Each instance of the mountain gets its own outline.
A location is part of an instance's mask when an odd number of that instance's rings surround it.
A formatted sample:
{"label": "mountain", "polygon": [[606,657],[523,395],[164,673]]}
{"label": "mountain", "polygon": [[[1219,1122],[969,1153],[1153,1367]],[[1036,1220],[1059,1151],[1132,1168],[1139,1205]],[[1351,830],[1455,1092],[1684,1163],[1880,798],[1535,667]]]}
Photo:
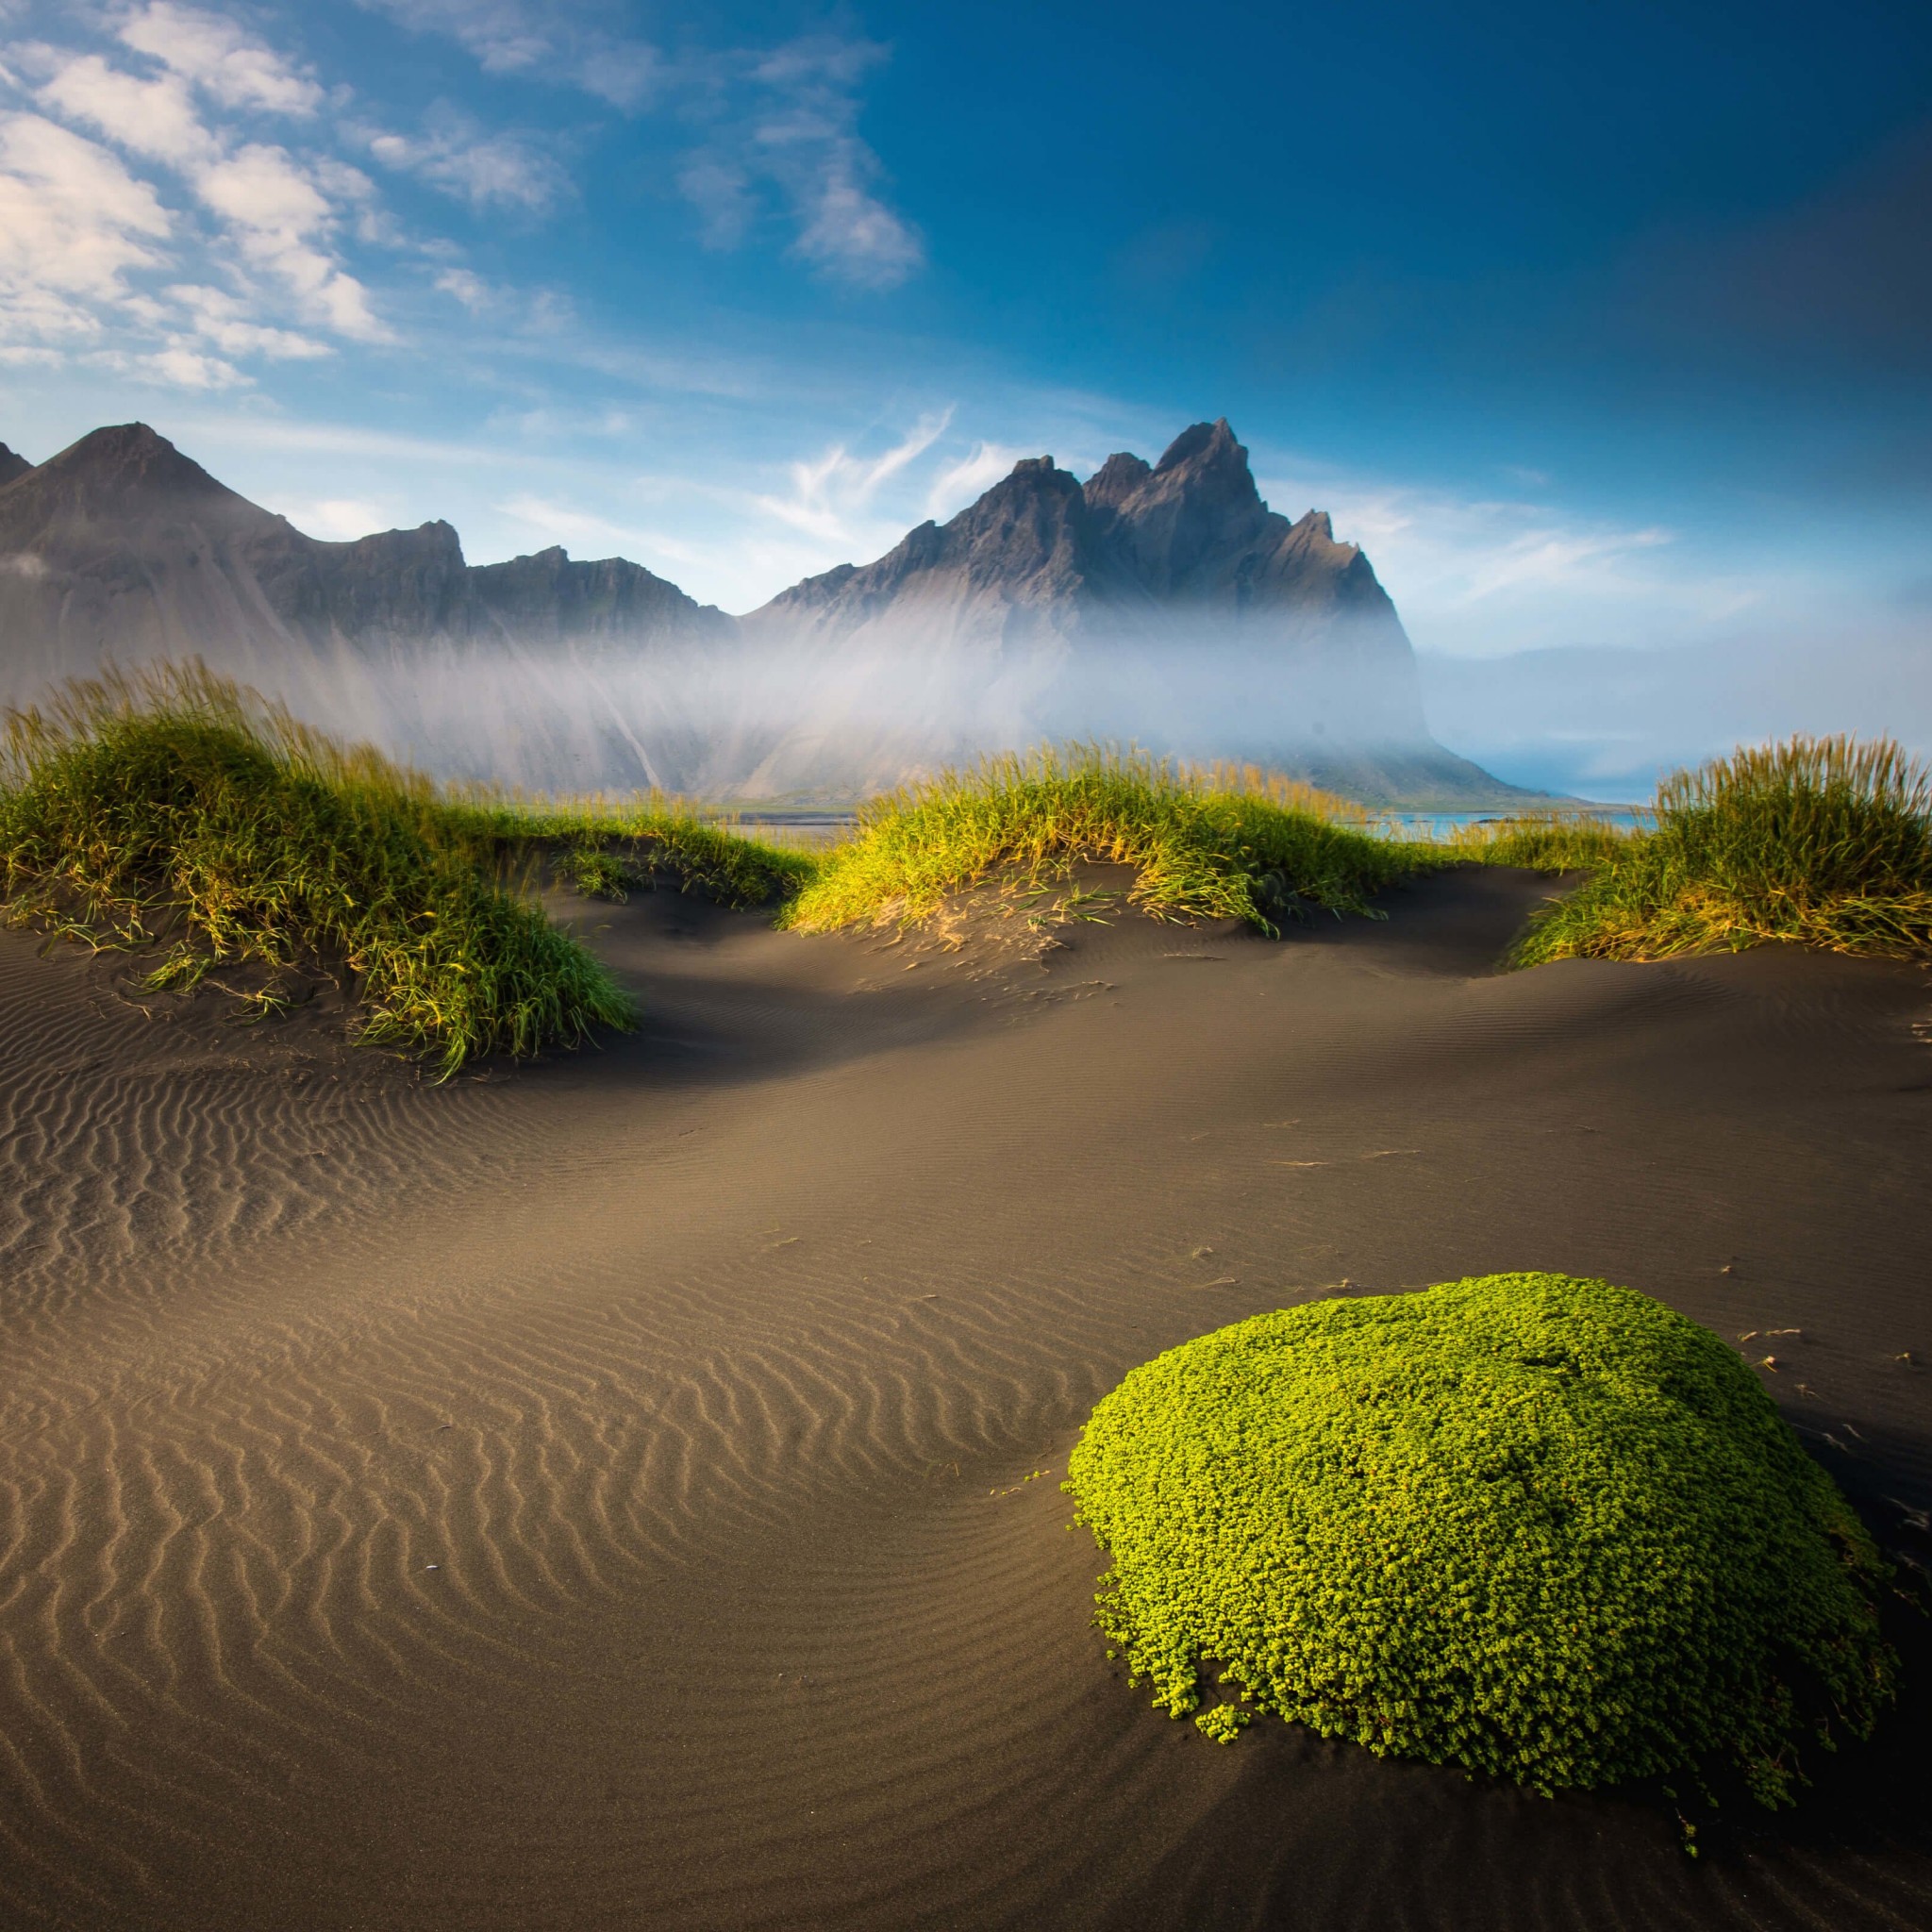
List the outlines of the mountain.
{"label": "mountain", "polygon": [[[1186,429],[1153,466],[1128,452],[1112,455],[1084,486],[1047,457],[1028,459],[943,526],[925,522],[874,564],[841,567],[796,585],[744,620],[746,633],[848,670],[857,660],[899,692],[898,718],[911,714],[940,755],[958,755],[993,725],[1026,719],[1033,736],[1113,736],[1199,758],[1230,757],[1281,765],[1351,794],[1392,801],[1497,804],[1519,794],[1432,741],[1424,720],[1414,654],[1392,604],[1359,548],[1336,541],[1328,515],[1315,510],[1291,523],[1261,500],[1244,450],[1224,419]],[[945,712],[969,687],[979,700],[964,729],[947,732]],[[760,779],[786,790],[782,758],[760,769]],[[995,741],[1030,735],[1008,727]]]}
{"label": "mountain", "polygon": [[641,637],[714,639],[732,635],[731,621],[637,565],[621,559],[575,564],[558,549],[492,566],[467,566],[456,530],[442,521],[337,543],[311,539],[224,486],[146,425],[98,429],[39,467],[0,459],[0,635],[60,666],[108,654],[124,660],[193,651],[214,659],[259,656],[266,644],[317,651],[342,645],[372,656],[433,641],[586,645],[628,650]]}
{"label": "mountain", "polygon": [[483,567],[467,564],[456,530],[441,521],[343,542],[318,541],[229,490],[144,424],[98,429],[38,467],[0,446],[0,700],[24,701],[57,677],[191,653],[283,697],[321,724],[381,741],[431,768],[558,790],[656,784],[711,796],[845,798],[983,750],[1073,735],[1138,741],[1162,752],[1258,758],[1380,800],[1491,805],[1517,794],[1428,737],[1409,642],[1367,558],[1315,511],[1291,524],[1261,502],[1243,450],[1224,421],[1187,429],[1155,465],[1121,453],[1084,484],[1045,457],[1027,460],[946,525],[923,524],[883,558],[808,578],[743,619],[731,618],[625,558],[575,561],[560,547]]}

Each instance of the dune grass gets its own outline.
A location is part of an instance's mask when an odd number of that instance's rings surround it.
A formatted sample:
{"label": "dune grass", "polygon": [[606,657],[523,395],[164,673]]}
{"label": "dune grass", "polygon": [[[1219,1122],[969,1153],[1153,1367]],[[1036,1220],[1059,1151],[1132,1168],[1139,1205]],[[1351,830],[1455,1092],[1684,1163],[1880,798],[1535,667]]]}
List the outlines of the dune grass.
{"label": "dune grass", "polygon": [[1470,862],[1554,873],[1591,872],[1613,861],[1633,841],[1645,836],[1642,831],[1607,823],[1598,815],[1579,811],[1546,810],[1488,820],[1454,829],[1439,841],[1452,858]]}
{"label": "dune grass", "polygon": [[1785,941],[1842,953],[1907,956],[1932,951],[1932,777],[1893,741],[1797,737],[1780,744],[1740,751],[1667,778],[1656,795],[1654,830],[1612,839],[1591,857],[1585,883],[1537,914],[1511,956],[1522,966],[1570,957],[1641,959]]}
{"label": "dune grass", "polygon": [[358,1038],[426,1055],[445,1076],[480,1054],[525,1055],[635,1020],[632,1001],[584,947],[549,921],[536,896],[537,857],[557,847],[570,863],[605,865],[607,888],[661,867],[676,880],[744,902],[792,878],[791,855],[738,849],[728,835],[675,813],[535,808],[474,792],[455,796],[366,747],[344,747],[302,725],[282,709],[192,664],[70,684],[42,708],[9,713],[0,749],[0,894],[10,917],[99,945],[160,948],[149,987],[191,989],[217,966],[248,961],[268,970],[256,1002],[275,1007],[278,972],[316,963],[349,974],[364,1012]]}
{"label": "dune grass", "polygon": [[1520,966],[1576,955],[1639,959],[1783,940],[1851,953],[1932,951],[1932,779],[1893,743],[1797,739],[1678,774],[1658,790],[1654,829],[1624,831],[1583,813],[1538,812],[1421,839],[1390,836],[1365,809],[1277,773],[1232,764],[1196,768],[1089,744],[994,758],[869,802],[850,838],[818,854],[755,840],[662,797],[537,799],[437,784],[367,748],[336,744],[275,706],[192,664],[68,685],[43,708],[9,714],[0,747],[0,897],[11,916],[100,944],[164,946],[152,986],[192,987],[216,964],[251,960],[269,975],[253,998],[275,1004],[275,972],[309,960],[347,969],[365,1011],[359,1037],[429,1055],[446,1074],[482,1053],[527,1054],[632,1019],[629,998],[537,902],[542,875],[607,899],[662,883],[740,908],[776,906],[778,922],[799,931],[920,923],[981,883],[1052,885],[1083,861],[1131,868],[1128,903],[1159,921],[1234,919],[1267,933],[1314,908],[1375,917],[1372,895],[1403,878],[1470,861],[1587,874],[1580,887],[1539,911],[1510,955]]}
{"label": "dune grass", "polygon": [[1079,861],[1132,867],[1129,903],[1160,921],[1235,918],[1264,932],[1310,907],[1371,915],[1370,895],[1403,877],[1445,862],[1426,848],[1370,837],[1357,808],[1292,781],[1244,767],[1192,771],[1135,752],[1076,745],[991,758],[874,800],[863,808],[854,837],[827,853],[780,917],[797,931],[917,922],[936,912],[949,895],[995,878],[1035,881],[1063,877]]}
{"label": "dune grass", "polygon": [[1634,1780],[1734,1774],[1766,1806],[1791,1802],[1813,1751],[1867,1736],[1894,1695],[1898,1663],[1876,1613],[1891,1574],[1857,1516],[1730,1345],[1644,1294],[1598,1280],[1520,1273],[1471,1278],[1408,1293],[1328,1300],[1254,1317],[1186,1343],[1136,1369],[1095,1407],[1066,1468],[1078,1516],[1111,1557],[1095,1619],[1159,1707],[1230,1743],[1258,1709],[1387,1754],[1462,1766],[1549,1792]]}

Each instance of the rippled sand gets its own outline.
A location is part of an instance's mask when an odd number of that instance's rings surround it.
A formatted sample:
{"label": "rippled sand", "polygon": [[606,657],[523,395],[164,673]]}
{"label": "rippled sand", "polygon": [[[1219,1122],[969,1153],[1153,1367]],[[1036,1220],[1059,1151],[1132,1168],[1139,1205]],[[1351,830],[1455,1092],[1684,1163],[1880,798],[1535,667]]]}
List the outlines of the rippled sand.
{"label": "rippled sand", "polygon": [[1778,1329],[1774,1391],[1893,1547],[1932,1560],[1932,985],[1913,969],[1773,953],[1678,965],[1489,970],[1540,884],[1482,873],[1391,895],[1388,924],[1322,924],[1276,945],[1228,932],[1078,924],[1045,960],[793,937],[668,895],[584,911],[651,1014],[635,1039],[441,1089],[340,1043],[338,1014],[242,1030],[208,998],[142,1015],[119,995],[114,963],[0,933],[0,1925],[106,1928],[799,1926],[1922,1926],[1932,1923],[1932,1840],[1910,1794],[1927,1772],[1924,1691],[1878,1748],[1845,1759],[1800,1820],[1733,1831],[1692,1864],[1661,1815],[1624,1799],[1542,1801],[1261,1725],[1222,1750],[1125,1689],[1087,1623],[1099,1557],[1056,1488],[1078,1420],[1133,1362],[1214,1325],[1348,1283],[1370,1291],[1516,1266],[1598,1274],[1646,1288],[1728,1334]]}

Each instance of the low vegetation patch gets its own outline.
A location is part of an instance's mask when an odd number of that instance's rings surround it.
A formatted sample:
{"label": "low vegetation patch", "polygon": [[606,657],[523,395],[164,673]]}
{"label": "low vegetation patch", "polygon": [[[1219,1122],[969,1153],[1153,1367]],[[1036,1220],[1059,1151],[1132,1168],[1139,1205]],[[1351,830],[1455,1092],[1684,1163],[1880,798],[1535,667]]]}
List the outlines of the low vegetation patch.
{"label": "low vegetation patch", "polygon": [[1615,861],[1646,833],[1605,821],[1601,816],[1580,811],[1545,811],[1488,820],[1454,829],[1441,842],[1450,858],[1477,863],[1553,873],[1593,872]]}
{"label": "low vegetation patch", "polygon": [[[1654,831],[1608,840],[1597,853],[1576,852],[1591,874],[1579,889],[1541,911],[1514,951],[1515,963],[1526,965],[1576,956],[1634,959],[1742,948],[1774,940],[1853,954],[1910,955],[1932,949],[1932,778],[1892,741],[1861,742],[1841,738],[1795,739],[1768,748],[1743,750],[1665,780],[1656,798]],[[1497,857],[1492,862],[1535,863],[1534,858]]]}
{"label": "low vegetation patch", "polygon": [[935,913],[950,895],[994,878],[1033,882],[1063,877],[1080,861],[1133,867],[1132,903],[1158,920],[1237,919],[1267,932],[1308,907],[1368,914],[1370,895],[1403,877],[1444,862],[1427,847],[1375,839],[1359,828],[1356,810],[1309,788],[1255,774],[1190,772],[1140,754],[1077,746],[993,758],[875,800],[863,808],[854,838],[830,851],[785,912],[786,923],[800,930],[919,921]]}
{"label": "low vegetation patch", "polygon": [[1251,1707],[1388,1754],[1466,1767],[1548,1791],[1643,1778],[1722,1778],[1732,1766],[1765,1805],[1790,1802],[1810,1750],[1866,1736],[1893,1694],[1897,1659],[1881,1636],[1874,1604],[1890,1574],[1857,1515],[1798,1442],[1740,1357],[1717,1337],[1642,1294],[1602,1282],[1545,1274],[1461,1279],[1411,1294],[1332,1300],[1250,1319],[1170,1351],[1135,1371],[1098,1404],[1070,1460],[1066,1488],[1111,1561],[1096,1620],[1158,1704],[1177,1717],[1201,1710],[1207,1675],[1228,1694],[1196,1719],[1208,1735],[1232,1742]]}
{"label": "low vegetation patch", "polygon": [[618,885],[653,868],[740,900],[791,875],[791,856],[737,849],[728,835],[675,814],[534,808],[475,794],[454,796],[368,749],[341,747],[238,688],[193,666],[69,686],[48,708],[10,714],[0,754],[0,893],[11,916],[101,945],[162,947],[151,987],[192,988],[215,965],[249,961],[271,970],[259,1005],[275,1005],[274,972],[318,960],[348,972],[365,1011],[359,1038],[428,1054],[446,1074],[482,1053],[525,1054],[633,1020],[632,1003],[587,950],[548,920],[536,896],[533,858],[548,848],[597,857]]}

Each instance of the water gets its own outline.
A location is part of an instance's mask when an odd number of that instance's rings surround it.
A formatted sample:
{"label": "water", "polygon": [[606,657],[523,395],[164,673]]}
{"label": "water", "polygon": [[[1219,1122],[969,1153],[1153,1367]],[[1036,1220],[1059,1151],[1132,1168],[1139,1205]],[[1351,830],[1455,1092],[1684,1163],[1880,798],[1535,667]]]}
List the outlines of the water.
{"label": "water", "polygon": [[[1385,837],[1439,841],[1466,827],[1499,823],[1518,817],[1541,818],[1542,813],[1494,808],[1481,811],[1434,812],[1409,811],[1377,811],[1369,814],[1369,828]],[[1649,830],[1655,825],[1655,814],[1650,808],[1631,806],[1606,805],[1566,808],[1548,815],[1560,821],[1598,824],[1620,830]]]}

